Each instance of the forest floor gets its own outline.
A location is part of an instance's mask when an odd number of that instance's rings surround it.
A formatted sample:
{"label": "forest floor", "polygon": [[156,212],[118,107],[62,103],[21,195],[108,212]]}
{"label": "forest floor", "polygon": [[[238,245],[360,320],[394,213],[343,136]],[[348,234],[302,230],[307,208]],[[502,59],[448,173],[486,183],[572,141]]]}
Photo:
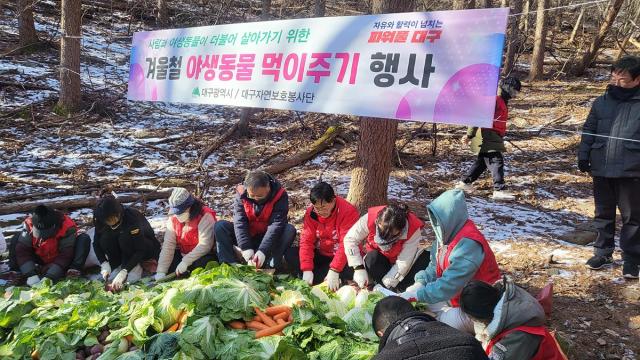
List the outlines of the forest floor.
{"label": "forest floor", "polygon": [[[229,218],[235,188],[231,182],[247,170],[280,162],[317,140],[330,125],[339,124],[345,129],[333,146],[312,159],[277,175],[290,192],[290,220],[300,226],[310,186],[320,178],[332,184],[340,195],[346,196],[357,145],[358,118],[266,110],[252,118],[250,137],[232,137],[199,167],[199,154],[238,119],[238,108],[156,103],[132,103],[125,100],[131,32],[148,27],[138,20],[131,21],[124,11],[113,11],[112,21],[101,20],[98,9],[88,7],[83,25],[82,56],[82,75],[85,110],[70,119],[52,113],[59,85],[57,67],[59,54],[54,46],[44,46],[27,54],[11,54],[0,58],[0,205],[30,200],[83,198],[93,196],[106,185],[120,194],[193,185],[222,218]],[[534,294],[552,280],[554,287],[554,308],[548,325],[570,343],[571,359],[635,359],[640,352],[640,304],[626,300],[622,292],[638,284],[622,279],[619,259],[614,269],[595,273],[583,265],[590,256],[593,233],[589,231],[593,208],[590,178],[576,170],[576,153],[580,130],[593,100],[606,88],[607,70],[594,69],[581,79],[551,79],[524,85],[521,95],[511,103],[506,160],[507,183],[518,199],[512,202],[492,201],[490,176],[486,174],[468,197],[469,214],[490,241],[503,271]],[[390,201],[407,202],[415,212],[424,217],[426,204],[456,183],[475,158],[459,141],[466,129],[439,124],[435,135],[430,124],[400,122],[397,141],[397,152],[388,190]],[[41,36],[54,44],[59,35],[54,0],[40,1],[36,9],[36,24]],[[10,8],[0,8],[0,53],[5,53],[17,44],[17,21]],[[167,207],[163,200],[137,202],[160,234],[163,230]],[[17,231],[26,213],[0,215],[0,226],[6,236]],[[84,229],[91,225],[91,208],[73,209],[71,214]],[[526,64],[519,64],[518,70],[526,72]],[[247,14],[236,14],[236,21]]]}

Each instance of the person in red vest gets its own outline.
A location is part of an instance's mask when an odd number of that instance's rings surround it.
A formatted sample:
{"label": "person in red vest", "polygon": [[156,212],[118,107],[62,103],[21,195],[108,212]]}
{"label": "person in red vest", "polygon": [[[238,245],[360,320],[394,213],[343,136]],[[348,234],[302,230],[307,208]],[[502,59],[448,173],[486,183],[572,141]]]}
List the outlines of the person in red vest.
{"label": "person in red vest", "polygon": [[162,247],[158,261],[157,271],[155,277],[157,281],[164,278],[168,272],[174,272],[179,276],[196,268],[205,267],[208,262],[218,260],[213,252],[214,238],[214,227],[217,220],[215,211],[206,206],[201,200],[197,199],[186,189],[178,187],[173,190],[168,200],[170,208]]}
{"label": "person in red vest", "polygon": [[476,324],[476,338],[481,341],[486,352],[490,359],[511,360],[563,360],[567,359],[554,337],[545,327],[545,312],[537,300],[525,290],[515,285],[512,281],[506,279],[492,285],[479,281],[471,281],[463,288],[460,298],[460,307]]}
{"label": "person in red vest", "polygon": [[[371,277],[376,284],[380,284],[391,290],[404,291],[406,287],[413,284],[415,274],[426,267],[429,262],[429,252],[419,247],[420,243],[424,236],[422,230],[425,224],[404,204],[373,207],[355,223],[344,238],[344,247],[349,266],[353,268],[354,272],[353,279],[361,289],[367,286]],[[365,254],[363,258],[361,251],[361,245],[364,241],[365,245]]]}
{"label": "person in red vest", "polygon": [[216,223],[214,231],[215,235],[218,260],[223,263],[237,263],[234,246],[238,246],[244,259],[248,264],[257,268],[268,267],[274,268],[278,271],[283,270],[282,263],[285,251],[289,249],[296,235],[296,230],[294,226],[288,223],[288,214],[289,208],[287,192],[281,184],[269,174],[259,169],[248,173],[245,178],[243,184],[237,187],[233,210],[233,222],[221,220]]}
{"label": "person in red vest", "polygon": [[436,239],[432,246],[431,259],[428,267],[415,275],[415,284],[408,288],[401,296],[407,299],[414,298],[427,304],[431,311],[435,313],[438,320],[460,330],[473,334],[474,330],[473,323],[459,308],[459,297],[462,289],[470,280],[480,280],[492,284],[499,280],[501,276],[495,257],[487,241],[469,217],[463,190],[448,190],[435,199],[427,206],[430,222],[435,234]]}
{"label": "person in red vest", "polygon": [[516,77],[506,77],[500,88],[500,95],[496,96],[496,103],[493,124],[491,128],[468,127],[467,135],[462,138],[462,142],[466,145],[470,143],[471,149],[477,156],[475,162],[465,175],[463,179],[456,184],[456,188],[462,189],[466,191],[473,191],[473,184],[488,168],[492,175],[494,190],[492,197],[497,200],[512,200],[516,197],[505,190],[504,171],[504,159],[502,153],[506,151],[503,139],[506,133],[508,114],[508,110],[507,105],[509,100],[515,97],[521,88],[521,83]]}
{"label": "person in red vest", "polygon": [[34,211],[23,223],[23,231],[15,235],[9,245],[10,259],[9,263],[11,270],[20,272],[27,280],[27,285],[34,286],[46,278],[56,281],[66,276],[71,277],[76,277],[80,275],[91,247],[91,238],[85,233],[78,234],[77,227],[74,221],[66,214],[44,205],[39,205]]}
{"label": "person in red vest", "polygon": [[327,182],[320,182],[311,189],[309,197],[312,205],[307,208],[303,221],[303,227],[300,237],[299,250],[292,247],[292,251],[284,254],[287,262],[300,269],[304,281],[311,285],[326,281],[330,290],[335,291],[340,287],[341,280],[345,281],[352,278],[353,274],[350,268],[346,266],[347,262],[344,250],[343,241],[345,236],[354,223],[359,219],[360,215],[357,209],[343,198],[335,195],[333,188]]}

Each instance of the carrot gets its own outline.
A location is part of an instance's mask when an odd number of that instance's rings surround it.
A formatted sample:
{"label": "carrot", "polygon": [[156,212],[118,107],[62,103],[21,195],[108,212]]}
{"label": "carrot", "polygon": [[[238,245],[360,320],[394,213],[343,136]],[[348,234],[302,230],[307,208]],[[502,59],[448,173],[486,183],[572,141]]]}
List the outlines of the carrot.
{"label": "carrot", "polygon": [[241,321],[230,321],[228,325],[233,329],[245,329],[245,323]]}
{"label": "carrot", "polygon": [[260,330],[255,333],[255,337],[256,339],[268,336],[274,335],[282,331],[285,327],[289,325],[289,322],[285,322],[285,323],[270,327],[268,329]]}
{"label": "carrot", "polygon": [[176,323],[174,324],[168,328],[165,332],[174,332],[178,330],[179,330],[180,323]]}
{"label": "carrot", "polygon": [[292,314],[289,312],[286,311],[279,313],[272,317],[276,322],[278,319],[282,319],[283,320],[288,319],[288,317]]}
{"label": "carrot", "polygon": [[277,323],[270,317],[263,312],[258,308],[254,308],[254,309],[257,315],[258,316],[262,319],[260,320],[265,324],[270,327],[277,325]]}
{"label": "carrot", "polygon": [[287,322],[283,319],[280,318],[276,320],[279,325]]}
{"label": "carrot", "polygon": [[292,314],[289,314],[289,316],[287,320],[289,322],[293,322],[293,318]]}
{"label": "carrot", "polygon": [[127,343],[131,344],[133,339],[133,335],[129,335],[125,336],[125,339],[129,342]]}
{"label": "carrot", "polygon": [[185,310],[184,309],[178,317],[178,323],[182,324],[183,326],[186,321],[188,316],[188,312]]}
{"label": "carrot", "polygon": [[253,317],[252,321],[256,321],[260,322],[261,321],[260,317],[256,315],[256,316]]}
{"label": "carrot", "polygon": [[38,350],[36,348],[31,354],[31,358],[34,360],[38,360],[40,359],[40,355]]}
{"label": "carrot", "polygon": [[247,328],[253,330],[262,330],[267,329],[270,327],[265,324],[261,322],[255,321],[251,321],[246,323]]}
{"label": "carrot", "polygon": [[270,316],[274,316],[282,312],[291,312],[291,308],[289,306],[285,305],[276,305],[278,306],[273,306],[265,308],[265,313]]}

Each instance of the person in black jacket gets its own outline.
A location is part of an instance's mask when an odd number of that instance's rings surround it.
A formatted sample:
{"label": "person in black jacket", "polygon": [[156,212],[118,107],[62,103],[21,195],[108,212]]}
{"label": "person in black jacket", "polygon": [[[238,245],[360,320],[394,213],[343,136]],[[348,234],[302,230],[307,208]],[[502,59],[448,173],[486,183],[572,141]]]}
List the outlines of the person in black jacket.
{"label": "person in black jacket", "polygon": [[623,277],[631,279],[638,279],[640,260],[640,56],[625,56],[613,65],[609,84],[605,93],[594,101],[590,112],[584,125],[578,156],[578,166],[580,171],[589,172],[593,179],[595,207],[594,225],[598,233],[594,246],[594,256],[586,262],[587,267],[596,270],[613,264],[612,256],[615,246],[614,240],[616,216],[616,207],[621,211],[622,227],[619,234],[619,241],[623,259]]}
{"label": "person in black jacket", "polygon": [[376,304],[372,318],[374,330],[380,338],[379,351],[373,360],[484,360],[488,359],[481,345],[474,337],[435,320],[432,316],[415,310],[409,301],[397,296],[390,296],[381,300]]}
{"label": "person in black jacket", "polygon": [[133,208],[122,206],[116,198],[110,195],[102,198],[94,211],[94,219],[95,233],[93,244],[96,255],[101,264],[101,275],[105,280],[112,280],[111,284],[114,290],[120,290],[126,280],[133,283],[141,278],[143,269],[141,265],[142,261],[158,259],[160,251],[160,245],[151,226],[143,214]]}
{"label": "person in black jacket", "polygon": [[290,247],[296,235],[296,230],[294,226],[288,223],[288,213],[289,209],[288,194],[280,182],[264,171],[256,170],[247,174],[242,185],[237,186],[233,209],[233,222],[221,220],[216,222],[214,230],[218,257],[221,263],[236,263],[236,257],[234,249],[236,245],[241,249],[242,256],[248,264],[257,268],[270,267],[280,271],[285,252],[291,253]]}

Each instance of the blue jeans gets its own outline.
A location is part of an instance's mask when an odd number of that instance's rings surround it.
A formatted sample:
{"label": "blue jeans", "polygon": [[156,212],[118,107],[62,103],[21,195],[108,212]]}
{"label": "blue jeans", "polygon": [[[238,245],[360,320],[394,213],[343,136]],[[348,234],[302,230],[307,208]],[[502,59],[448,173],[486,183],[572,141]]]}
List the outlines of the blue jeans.
{"label": "blue jeans", "polygon": [[[221,263],[237,263],[236,254],[233,247],[237,245],[237,241],[233,223],[225,220],[220,220],[216,222],[214,229],[216,244],[218,258]],[[291,245],[296,235],[296,230],[293,225],[287,224],[279,241],[274,241],[273,246],[271,250],[271,254],[265,254],[267,257],[265,261],[266,266],[277,269],[281,268],[284,253]],[[264,235],[260,234],[252,238],[253,250],[257,251]]]}

